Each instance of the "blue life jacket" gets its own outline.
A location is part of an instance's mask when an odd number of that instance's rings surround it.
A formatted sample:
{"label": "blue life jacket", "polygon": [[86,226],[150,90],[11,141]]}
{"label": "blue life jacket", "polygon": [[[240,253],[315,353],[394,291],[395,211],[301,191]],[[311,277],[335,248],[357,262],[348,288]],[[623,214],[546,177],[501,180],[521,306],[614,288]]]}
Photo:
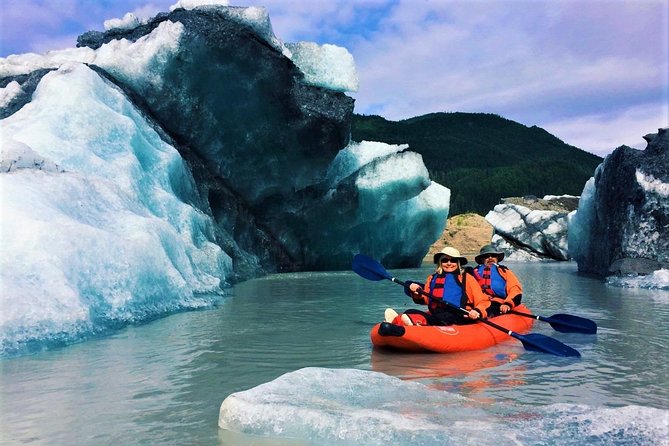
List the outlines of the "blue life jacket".
{"label": "blue life jacket", "polygon": [[476,273],[475,277],[476,277],[484,293],[493,296],[504,298],[507,296],[506,287],[506,281],[499,272],[498,268],[505,268],[504,266],[500,266],[496,264],[490,264],[490,279],[488,282],[483,276],[485,267],[484,265],[480,265],[475,268]]}
{"label": "blue life jacket", "polygon": [[[430,284],[429,293],[435,296],[441,298],[445,301],[457,307],[462,307],[463,290],[457,274],[453,273],[435,274],[432,277]],[[430,299],[428,306],[431,312],[432,310],[445,307],[443,305],[439,305],[439,300]]]}

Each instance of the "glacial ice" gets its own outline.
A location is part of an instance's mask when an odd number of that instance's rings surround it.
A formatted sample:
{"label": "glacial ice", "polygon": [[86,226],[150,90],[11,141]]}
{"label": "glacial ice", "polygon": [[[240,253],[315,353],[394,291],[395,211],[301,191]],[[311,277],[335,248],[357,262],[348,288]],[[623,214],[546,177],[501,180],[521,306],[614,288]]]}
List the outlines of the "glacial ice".
{"label": "glacial ice", "polygon": [[190,10],[203,6],[229,6],[230,3],[229,0],[178,0],[175,4],[171,5],[169,9],[172,11],[179,8]]}
{"label": "glacial ice", "polygon": [[193,180],[176,150],[165,142],[146,119],[130,104],[122,93],[84,65],[70,64],[44,76],[30,104],[3,121],[2,162],[9,172],[0,175],[3,207],[0,267],[0,352],[7,354],[28,348],[31,343],[57,334],[65,343],[85,334],[183,309],[211,305],[211,298],[198,297],[198,293],[221,293],[222,280],[232,271],[231,259],[213,241],[213,224],[210,218],[189,204],[196,200]]}
{"label": "glacial ice", "polygon": [[406,381],[381,373],[361,370],[307,367],[281,376],[272,381],[247,390],[231,394],[221,403],[218,422],[222,439],[230,432],[246,434],[251,438],[264,437],[274,440],[280,439],[309,444],[349,444],[380,445],[397,444],[430,445],[489,444],[503,445],[534,444],[539,437],[545,444],[564,445],[573,444],[575,438],[587,438],[590,444],[611,444],[619,440],[621,433],[635,444],[652,444],[666,432],[666,410],[635,406],[607,408],[568,404],[531,407],[518,405],[506,401],[492,407],[487,403],[485,412],[473,401],[454,393],[438,390],[418,382]]}
{"label": "glacial ice", "polygon": [[[96,51],[89,48],[73,48],[48,52],[43,55],[32,53],[17,55],[11,55],[6,58],[0,58],[0,78],[25,74],[44,68],[57,68],[65,63],[74,62],[93,64],[123,75],[125,80],[129,82],[134,81],[132,75],[144,73],[144,69],[150,68],[144,77],[149,77],[154,81],[158,80],[157,75],[150,75],[168,62],[171,51],[178,47],[181,28],[179,23],[166,25],[161,24],[158,30],[133,42],[124,39],[112,41],[104,45]],[[265,8],[252,6],[244,8],[226,8],[230,3],[226,0],[180,0],[169,8],[173,11],[179,9],[191,10],[199,8],[220,7],[227,16],[254,29],[262,38],[284,55],[292,60],[304,74],[306,83],[336,91],[349,91],[354,92],[358,90],[358,78],[353,57],[345,48],[330,44],[319,45],[312,42],[301,42],[286,44],[274,35],[268,13]],[[105,22],[105,29],[132,29],[141,23],[134,14],[128,13],[121,19],[111,19]]]}
{"label": "glacial ice", "polygon": [[15,81],[10,81],[5,88],[0,88],[0,108],[5,107],[22,91],[21,87],[19,83]]}
{"label": "glacial ice", "polygon": [[[31,54],[0,59],[0,78],[13,77],[0,92],[3,108],[0,183],[2,195],[0,357],[70,343],[132,323],[139,323],[179,310],[212,305],[230,284],[271,271],[309,269],[339,269],[350,266],[352,253],[365,252],[392,268],[416,264],[443,230],[449,208],[450,190],[431,181],[420,156],[403,145],[350,141],[350,120],[354,101],[341,92],[357,81],[350,55],[333,47],[294,46],[292,52],[274,37],[264,8],[231,8],[222,10],[232,20],[221,20],[220,6],[201,1],[180,2],[194,13],[178,8],[133,28],[132,16],[113,23],[112,31],[81,36],[86,46],[39,55]],[[289,53],[314,70],[309,81],[285,55]]]}
{"label": "glacial ice", "polygon": [[346,48],[330,44],[319,45],[313,42],[299,42],[292,44],[285,44],[292,54],[291,59],[305,75],[305,81],[313,85],[343,92],[349,91],[354,92],[358,90],[358,79],[353,57]]}
{"label": "glacial ice", "polygon": [[128,85],[132,85],[140,91],[150,88],[160,87],[165,70],[176,55],[179,48],[179,40],[184,27],[180,22],[163,21],[151,33],[132,42],[125,39],[114,40],[100,47],[96,52],[92,63],[104,69]]}
{"label": "glacial ice", "polygon": [[669,152],[669,129],[659,129],[657,134],[649,134],[644,137],[648,142],[647,148],[641,152],[621,145],[597,167],[593,176],[585,185],[577,211],[569,217],[569,249],[572,256],[578,263],[579,270],[596,274],[602,277],[615,273],[622,277],[607,277],[607,284],[624,287],[667,288],[667,275],[669,236],[666,223],[669,209],[669,177],[667,167]]}
{"label": "glacial ice", "polygon": [[113,19],[105,20],[103,24],[105,30],[116,29],[131,29],[135,28],[141,24],[142,22],[135,14],[131,13],[126,13],[123,18],[119,19]]}
{"label": "glacial ice", "polygon": [[[492,239],[492,243],[498,248],[511,253],[507,260],[533,261],[550,259],[563,260],[569,260],[568,250],[567,227],[568,215],[564,212],[532,209],[518,204],[505,203],[496,205],[484,218],[494,227],[495,234]],[[550,201],[562,198],[557,196],[546,195],[542,200]],[[513,247],[509,241],[513,242],[517,247]]]}

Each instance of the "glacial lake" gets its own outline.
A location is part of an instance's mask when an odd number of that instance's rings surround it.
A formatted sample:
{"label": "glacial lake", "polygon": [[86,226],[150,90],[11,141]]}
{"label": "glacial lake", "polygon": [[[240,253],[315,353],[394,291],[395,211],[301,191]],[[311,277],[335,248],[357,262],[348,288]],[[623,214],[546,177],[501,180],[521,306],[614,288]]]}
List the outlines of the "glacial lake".
{"label": "glacial lake", "polygon": [[[447,355],[431,354],[401,354],[373,349],[368,335],[372,326],[382,319],[384,308],[392,307],[399,311],[416,307],[399,286],[388,281],[370,282],[351,272],[276,274],[236,285],[231,296],[213,309],[176,314],[138,326],[126,327],[113,335],[46,352],[0,361],[0,444],[77,445],[358,444],[350,438],[326,432],[306,433],[304,438],[249,435],[218,429],[220,403],[232,393],[244,391],[306,367],[341,370],[351,369],[382,373],[467,402],[476,411],[460,417],[457,404],[434,411],[434,416],[451,420],[442,427],[451,444],[473,444],[455,425],[486,420],[476,441],[496,441],[498,428],[504,430],[496,444],[621,444],[669,444],[669,378],[667,347],[669,343],[669,291],[617,288],[577,273],[575,262],[542,264],[508,263],[524,284],[524,301],[536,315],[567,313],[590,318],[600,326],[597,335],[554,332],[548,323],[536,322],[532,332],[551,336],[581,351],[580,360],[526,351],[520,342],[512,339],[487,350]],[[390,271],[400,279],[424,280],[433,267],[427,264],[422,268]],[[406,417],[403,403],[420,404],[409,395],[396,395],[396,417]],[[430,438],[412,434],[413,444],[431,444]],[[312,391],[307,379],[303,391]]]}

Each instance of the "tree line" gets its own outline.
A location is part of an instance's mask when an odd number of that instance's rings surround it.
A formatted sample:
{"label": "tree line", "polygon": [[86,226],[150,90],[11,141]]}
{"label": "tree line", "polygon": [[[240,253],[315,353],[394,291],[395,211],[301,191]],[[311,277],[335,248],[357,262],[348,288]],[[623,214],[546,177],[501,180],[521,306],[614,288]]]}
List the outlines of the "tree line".
{"label": "tree line", "polygon": [[398,121],[390,121],[375,115],[354,115],[352,125],[352,140],[357,141],[367,140],[396,144],[409,144],[409,150],[420,153],[432,180],[451,189],[451,205],[449,215],[455,215],[472,212],[484,215],[505,197],[533,195],[539,197],[546,195],[580,195],[586,182],[594,173],[596,166],[602,162],[602,158],[565,143],[545,130],[535,126],[529,127],[493,114],[458,113],[435,113]]}

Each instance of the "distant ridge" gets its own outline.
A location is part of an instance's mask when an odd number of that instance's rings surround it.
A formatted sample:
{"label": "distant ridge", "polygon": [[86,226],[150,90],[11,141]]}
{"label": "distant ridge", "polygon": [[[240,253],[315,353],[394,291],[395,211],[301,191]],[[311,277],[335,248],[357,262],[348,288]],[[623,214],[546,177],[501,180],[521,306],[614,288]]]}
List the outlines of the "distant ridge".
{"label": "distant ridge", "polygon": [[352,139],[356,141],[367,140],[398,144],[405,143],[410,145],[409,149],[421,154],[432,180],[450,188],[452,192],[450,216],[471,212],[484,215],[505,197],[532,195],[580,195],[586,181],[594,174],[594,170],[603,158],[565,143],[545,130],[536,126],[529,127],[493,114],[456,112],[452,113],[433,113],[399,121],[390,121],[376,115],[353,115]]}

